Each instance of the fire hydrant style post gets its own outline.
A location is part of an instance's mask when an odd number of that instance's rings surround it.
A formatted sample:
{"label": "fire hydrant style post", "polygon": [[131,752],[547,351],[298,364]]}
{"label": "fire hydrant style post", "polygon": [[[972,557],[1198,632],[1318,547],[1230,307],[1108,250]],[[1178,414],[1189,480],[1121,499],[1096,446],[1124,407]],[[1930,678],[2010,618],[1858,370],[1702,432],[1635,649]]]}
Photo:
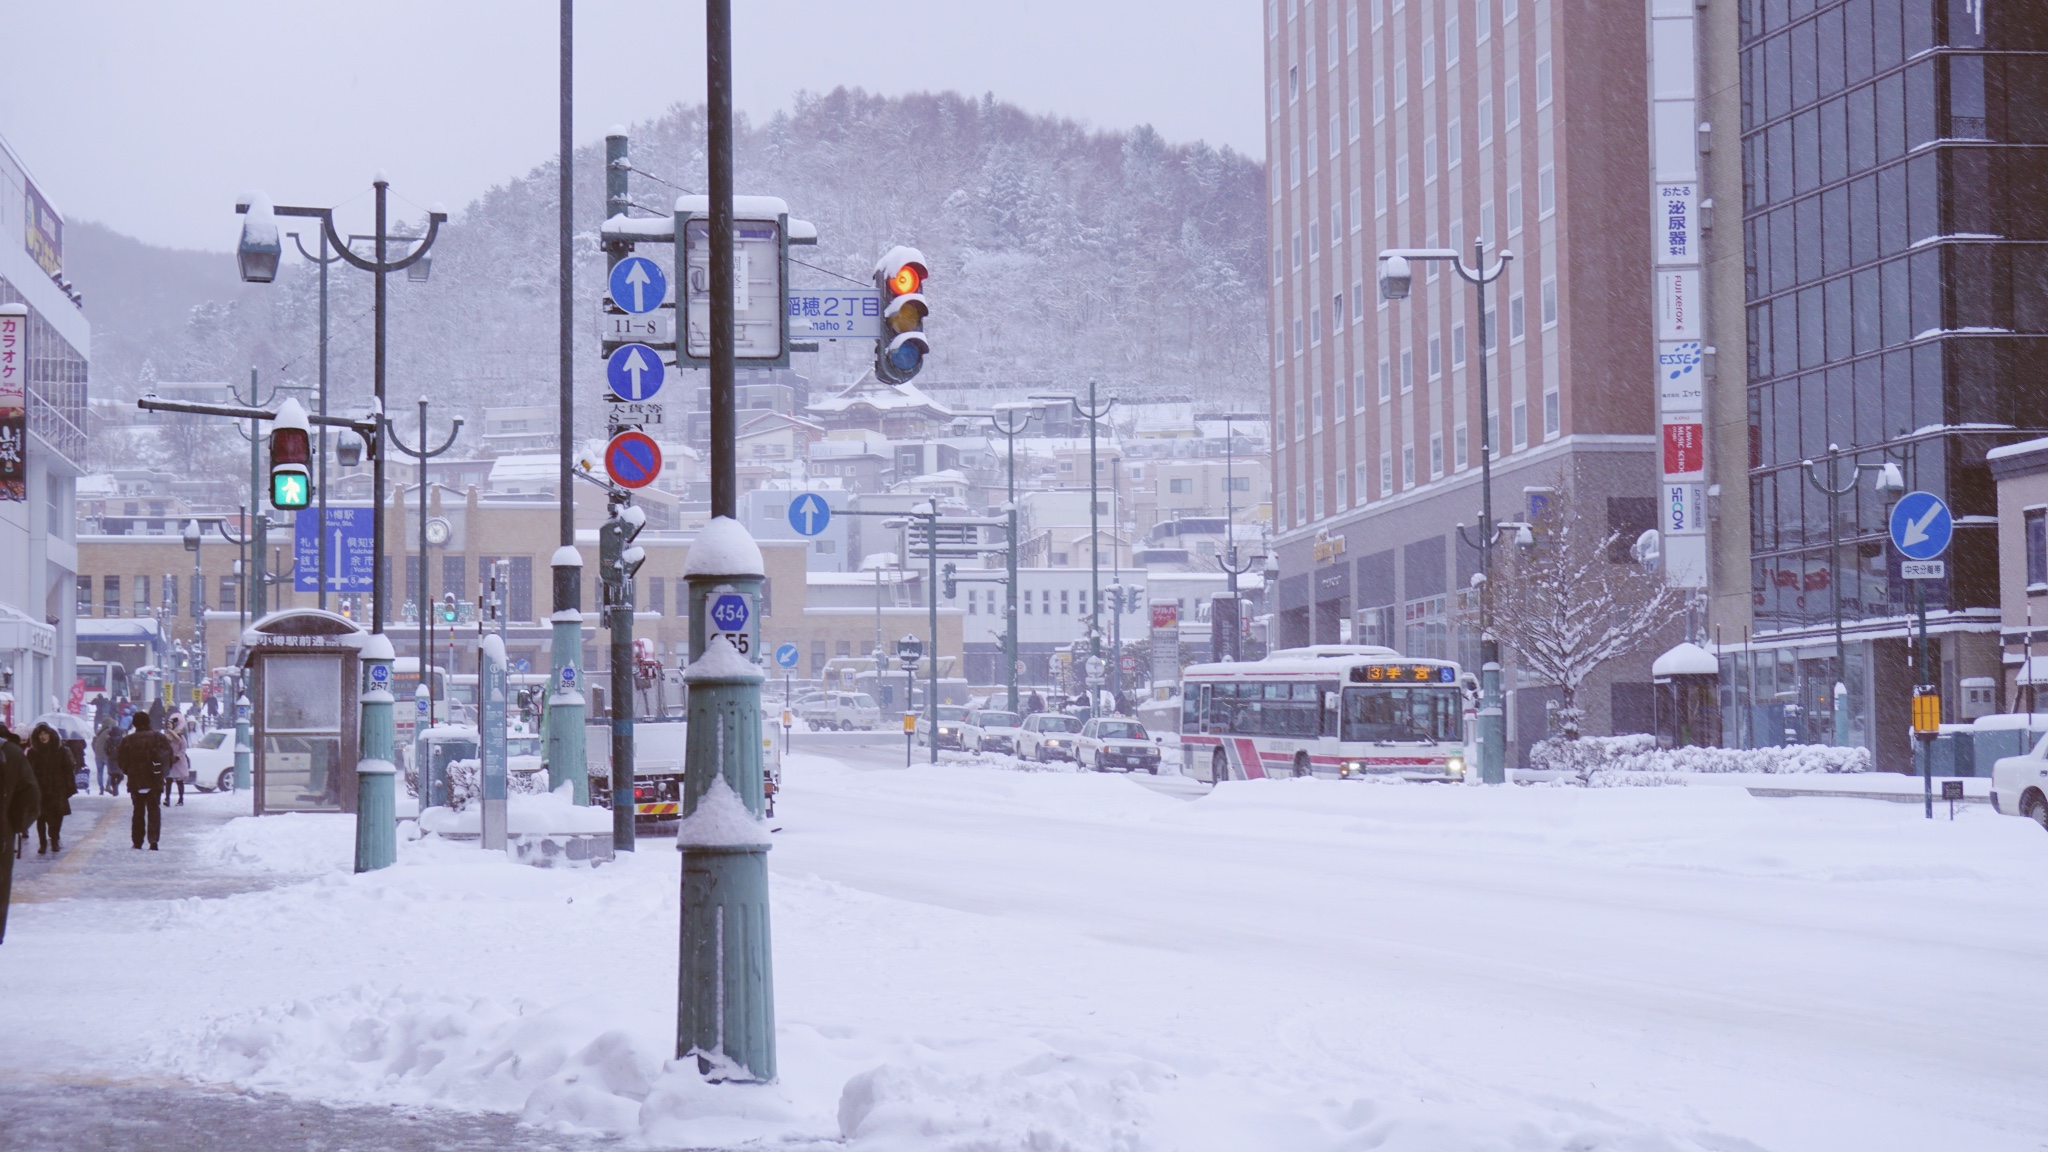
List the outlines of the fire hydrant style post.
{"label": "fire hydrant style post", "polygon": [[776,1075],[767,871],[768,831],[761,818],[765,806],[761,743],[760,689],[765,674],[746,655],[759,651],[758,603],[765,572],[760,550],[746,530],[730,517],[714,518],[691,546],[684,573],[688,582],[691,663],[684,676],[690,690],[682,818],[676,844],[682,855],[681,926],[677,1056],[695,1056],[701,1073],[714,1079],[768,1081]]}

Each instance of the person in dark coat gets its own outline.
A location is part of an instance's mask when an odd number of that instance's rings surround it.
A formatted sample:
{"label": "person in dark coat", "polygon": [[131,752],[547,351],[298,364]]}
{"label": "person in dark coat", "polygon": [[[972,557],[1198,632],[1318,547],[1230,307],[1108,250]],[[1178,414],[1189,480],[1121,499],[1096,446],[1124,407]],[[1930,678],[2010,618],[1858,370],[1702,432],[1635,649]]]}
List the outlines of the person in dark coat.
{"label": "person in dark coat", "polygon": [[5,847],[0,852],[0,942],[4,940],[13,868],[20,840],[40,810],[40,801],[34,777],[17,735],[0,724],[0,845]]}
{"label": "person in dark coat", "polygon": [[146,837],[150,850],[157,850],[161,826],[160,796],[166,771],[173,761],[172,747],[162,734],[153,730],[148,712],[138,711],[133,718],[131,733],[121,740],[116,752],[118,762],[128,782],[133,810],[131,829],[134,849],[142,849]]}
{"label": "person in dark coat", "polygon": [[39,724],[31,731],[27,755],[28,763],[34,775],[40,800],[39,814],[36,822],[40,855],[59,851],[61,847],[61,827],[63,819],[71,810],[69,798],[77,792],[75,763],[55,731],[46,724]]}

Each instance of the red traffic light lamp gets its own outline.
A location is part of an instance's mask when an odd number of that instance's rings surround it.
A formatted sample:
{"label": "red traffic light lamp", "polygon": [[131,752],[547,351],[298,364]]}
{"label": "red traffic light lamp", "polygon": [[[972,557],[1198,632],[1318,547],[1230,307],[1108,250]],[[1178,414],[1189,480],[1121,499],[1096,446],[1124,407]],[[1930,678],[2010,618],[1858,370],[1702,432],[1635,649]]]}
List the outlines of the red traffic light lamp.
{"label": "red traffic light lamp", "polygon": [[877,264],[874,277],[883,294],[883,316],[885,328],[877,348],[876,377],[886,383],[897,385],[907,383],[921,370],[924,358],[930,352],[930,343],[922,328],[929,313],[929,304],[921,289],[930,275],[923,253],[914,248],[899,245],[891,249]]}

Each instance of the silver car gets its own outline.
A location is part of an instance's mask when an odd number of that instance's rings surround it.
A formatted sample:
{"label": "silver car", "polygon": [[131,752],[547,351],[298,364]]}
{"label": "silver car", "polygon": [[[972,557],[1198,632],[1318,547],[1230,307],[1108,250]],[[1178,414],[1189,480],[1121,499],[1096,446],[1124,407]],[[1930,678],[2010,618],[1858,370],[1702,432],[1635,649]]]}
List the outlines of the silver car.
{"label": "silver car", "polygon": [[1016,754],[1021,758],[1043,763],[1053,760],[1075,760],[1075,744],[1083,722],[1079,718],[1065,713],[1041,712],[1027,716],[1019,730]]}

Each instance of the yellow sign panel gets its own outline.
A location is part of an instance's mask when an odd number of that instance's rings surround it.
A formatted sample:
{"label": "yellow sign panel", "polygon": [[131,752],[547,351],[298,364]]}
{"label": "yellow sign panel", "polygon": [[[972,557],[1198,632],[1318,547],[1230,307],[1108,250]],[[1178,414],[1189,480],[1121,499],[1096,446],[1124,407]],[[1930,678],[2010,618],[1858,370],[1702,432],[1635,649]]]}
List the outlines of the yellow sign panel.
{"label": "yellow sign panel", "polygon": [[915,720],[915,715],[910,713],[903,714],[903,731],[908,734],[914,732]]}
{"label": "yellow sign panel", "polygon": [[1912,720],[1915,733],[1924,736],[1938,735],[1941,721],[1941,701],[1939,695],[1932,692],[1922,693],[1916,692],[1912,702]]}

